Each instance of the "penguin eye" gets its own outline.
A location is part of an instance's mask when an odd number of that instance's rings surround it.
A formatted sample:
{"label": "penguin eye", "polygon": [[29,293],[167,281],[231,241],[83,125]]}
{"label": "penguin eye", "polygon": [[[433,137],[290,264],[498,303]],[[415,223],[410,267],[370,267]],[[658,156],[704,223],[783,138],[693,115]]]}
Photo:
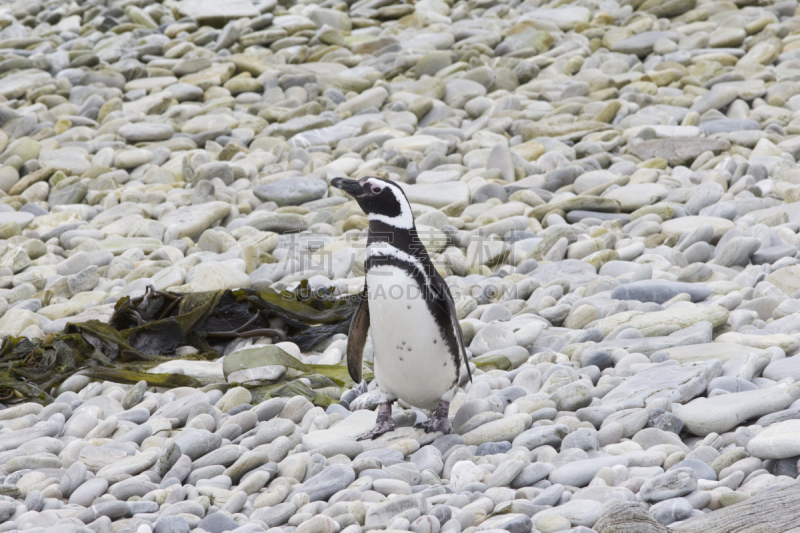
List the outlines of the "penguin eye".
{"label": "penguin eye", "polygon": [[371,189],[372,193],[375,194],[379,194],[382,190],[380,187],[376,186],[372,186]]}

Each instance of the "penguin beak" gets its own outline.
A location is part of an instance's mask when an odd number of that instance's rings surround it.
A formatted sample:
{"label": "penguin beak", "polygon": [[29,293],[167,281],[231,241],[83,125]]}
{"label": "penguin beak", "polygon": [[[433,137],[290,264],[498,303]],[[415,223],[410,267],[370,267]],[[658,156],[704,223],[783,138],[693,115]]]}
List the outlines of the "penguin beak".
{"label": "penguin beak", "polygon": [[339,189],[354,197],[364,196],[364,191],[359,182],[360,181],[342,178],[334,178],[331,182],[331,186]]}

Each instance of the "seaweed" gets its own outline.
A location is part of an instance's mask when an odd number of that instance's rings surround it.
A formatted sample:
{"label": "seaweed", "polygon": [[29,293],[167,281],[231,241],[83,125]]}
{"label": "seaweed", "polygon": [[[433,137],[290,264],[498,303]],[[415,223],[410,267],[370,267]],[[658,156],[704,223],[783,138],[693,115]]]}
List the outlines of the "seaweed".
{"label": "seaweed", "polygon": [[[358,295],[341,297],[309,291],[305,280],[296,291],[255,290],[247,289],[202,292],[178,295],[148,287],[142,297],[124,297],[116,302],[115,311],[108,324],[95,320],[70,324],[59,334],[50,334],[43,339],[7,338],[0,345],[0,401],[11,403],[18,401],[52,402],[59,385],[76,373],[98,380],[129,384],[143,381],[153,387],[212,387],[226,385],[179,374],[163,374],[147,372],[163,362],[173,360],[211,360],[219,358],[232,339],[269,336],[273,341],[291,340],[305,352],[333,335],[347,332],[358,301]],[[344,363],[333,365],[306,364],[280,350],[260,355],[253,365],[260,366],[278,365],[293,369],[275,382],[251,387],[256,400],[277,396],[302,395],[317,405],[326,406],[338,401],[338,391],[354,386]],[[186,345],[195,347],[197,353],[177,355],[175,350]]]}

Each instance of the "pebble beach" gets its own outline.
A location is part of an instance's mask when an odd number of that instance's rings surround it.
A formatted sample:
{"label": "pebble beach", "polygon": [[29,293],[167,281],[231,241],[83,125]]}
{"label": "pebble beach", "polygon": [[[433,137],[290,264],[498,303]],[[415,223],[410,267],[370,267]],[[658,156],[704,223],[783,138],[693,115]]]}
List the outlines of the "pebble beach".
{"label": "pebble beach", "polygon": [[[197,379],[203,386],[160,387],[141,381],[104,381],[79,370],[45,391],[47,400],[11,390],[0,399],[0,533],[365,533],[375,530],[421,533],[677,533],[732,506],[797,486],[800,451],[800,92],[800,6],[796,0],[525,0],[310,1],[242,0],[22,0],[0,2],[0,340],[50,342],[76,324],[111,321],[118,303],[158,291],[182,297],[205,291],[307,291],[344,298],[362,291],[368,220],[356,202],[329,183],[334,178],[382,177],[400,184],[411,204],[420,238],[453,294],[471,366],[450,408],[453,435],[413,428],[431,414],[398,401],[392,408],[396,429],[374,440],[355,440],[375,425],[378,391],[371,377],[359,384],[311,379],[300,370],[344,364],[348,336],[340,331],[303,348],[289,338],[289,322],[270,318],[271,335],[216,340],[216,357],[201,360],[188,340],[148,372]],[[640,530],[616,529],[612,509],[638,511]],[[258,388],[281,382],[308,393],[264,395]],[[370,339],[364,353],[367,371],[374,358]]]}

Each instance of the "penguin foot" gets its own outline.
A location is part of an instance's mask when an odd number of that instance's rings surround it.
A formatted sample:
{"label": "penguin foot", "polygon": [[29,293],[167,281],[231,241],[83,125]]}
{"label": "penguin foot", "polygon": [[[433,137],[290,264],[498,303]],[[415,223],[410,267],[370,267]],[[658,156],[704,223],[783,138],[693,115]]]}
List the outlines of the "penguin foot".
{"label": "penguin foot", "polygon": [[373,440],[386,433],[393,430],[395,426],[394,421],[391,415],[391,402],[386,402],[379,404],[379,412],[376,420],[376,424],[372,430],[356,439],[357,441],[368,440]]}
{"label": "penguin foot", "polygon": [[438,407],[427,421],[417,424],[413,427],[425,429],[426,433],[439,431],[445,434],[449,434],[453,431],[451,422],[448,417],[449,409],[449,402],[441,400]]}

